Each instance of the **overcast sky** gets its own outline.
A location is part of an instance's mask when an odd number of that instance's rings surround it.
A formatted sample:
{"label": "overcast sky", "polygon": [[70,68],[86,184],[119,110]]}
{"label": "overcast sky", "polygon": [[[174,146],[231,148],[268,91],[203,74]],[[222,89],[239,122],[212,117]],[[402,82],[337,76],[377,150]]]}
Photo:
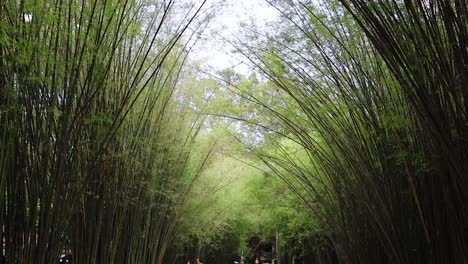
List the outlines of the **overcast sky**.
{"label": "overcast sky", "polygon": [[209,28],[204,32],[205,40],[197,44],[194,51],[193,58],[202,62],[203,66],[210,66],[217,70],[238,65],[234,68],[239,72],[246,73],[248,71],[246,66],[239,65],[239,60],[233,57],[229,52],[233,49],[228,45],[223,43],[222,38],[232,39],[234,35],[239,38],[240,24],[253,22],[261,27],[267,23],[276,19],[278,15],[276,10],[265,2],[265,0],[227,0],[225,5],[210,24]]}

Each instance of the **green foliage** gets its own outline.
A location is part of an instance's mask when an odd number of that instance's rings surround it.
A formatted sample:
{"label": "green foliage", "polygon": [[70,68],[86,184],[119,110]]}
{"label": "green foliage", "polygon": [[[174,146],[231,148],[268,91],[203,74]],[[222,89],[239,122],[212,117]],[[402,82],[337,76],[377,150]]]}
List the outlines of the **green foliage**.
{"label": "green foliage", "polygon": [[[282,29],[277,33],[255,36],[251,43],[240,43],[240,51],[264,77],[270,80],[270,91],[281,90],[276,101],[293,101],[288,109],[279,103],[268,102],[258,93],[266,88],[260,85],[249,92],[258,107],[268,110],[259,119],[268,145],[254,151],[276,177],[280,177],[312,213],[320,228],[331,240],[342,261],[348,263],[412,263],[465,262],[466,240],[462,231],[466,223],[464,200],[466,189],[454,186],[464,186],[463,167],[466,148],[459,138],[466,126],[466,118],[454,112],[464,113],[463,96],[456,91],[464,85],[455,76],[465,76],[467,71],[452,66],[459,65],[466,54],[466,49],[459,48],[466,35],[465,30],[456,30],[457,25],[466,24],[466,5],[456,1],[431,3],[383,1],[322,1],[318,4],[302,1],[270,2],[284,15],[275,28]],[[271,130],[295,143],[303,158],[290,148],[288,142],[268,135]],[[457,241],[449,245],[438,244],[442,237],[457,237]]]}
{"label": "green foliage", "polygon": [[[186,54],[181,38],[188,25],[203,22],[203,15],[199,16],[204,2],[194,3],[193,8],[175,10],[187,15],[176,19],[174,5],[164,6],[157,2],[132,1],[0,1],[0,224],[3,238],[8,246],[6,259],[8,263],[55,263],[63,249],[72,249],[74,263],[163,263],[169,244],[175,236],[174,225],[178,217],[177,210],[181,205],[191,182],[204,165],[203,161],[192,157],[191,148],[200,122],[196,113],[188,111],[173,98]],[[196,154],[208,156],[208,152]]]}
{"label": "green foliage", "polygon": [[[278,230],[283,253],[287,251],[299,258],[314,248],[324,247],[328,240],[324,238],[318,240],[314,237],[326,237],[315,219],[310,217],[310,212],[304,209],[303,201],[287,188],[285,183],[265,173],[269,169],[257,158],[249,155],[244,151],[239,152],[240,143],[232,138],[232,132],[220,129],[221,121],[212,129],[202,132],[203,136],[199,138],[196,149],[202,149],[216,137],[216,144],[212,158],[208,166],[194,184],[182,215],[176,251],[184,252],[184,259],[193,258],[198,255],[211,261],[224,262],[237,256],[243,255],[250,258],[253,254],[253,249],[246,243],[253,235],[269,241],[275,241],[275,235]],[[289,147],[290,151],[295,153],[305,161],[296,143],[284,141],[284,145]]]}
{"label": "green foliage", "polygon": [[53,263],[63,248],[72,249],[75,263],[163,263],[203,255],[216,264],[241,254],[254,258],[254,242],[280,240],[279,254],[314,262],[380,263],[465,263],[468,258],[466,198],[467,139],[467,3],[463,1],[370,1],[360,0],[314,1],[268,1],[283,14],[270,33],[260,35],[255,29],[249,33],[250,41],[235,44],[260,75],[244,76],[229,68],[208,77],[184,66],[193,35],[181,38],[190,24],[197,28],[207,21],[202,9],[206,0],[180,6],[171,1],[25,1],[0,1],[0,225],[8,248],[7,263]]}

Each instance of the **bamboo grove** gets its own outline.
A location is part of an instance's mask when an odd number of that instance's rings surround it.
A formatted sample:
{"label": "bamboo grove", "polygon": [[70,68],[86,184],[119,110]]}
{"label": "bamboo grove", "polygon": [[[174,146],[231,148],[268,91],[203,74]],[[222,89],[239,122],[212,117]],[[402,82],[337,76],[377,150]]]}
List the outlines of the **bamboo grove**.
{"label": "bamboo grove", "polygon": [[12,1],[0,1],[0,224],[5,242],[7,263],[55,263],[63,249],[72,250],[74,263],[162,263],[169,244],[173,238],[178,206],[184,201],[184,196],[203,163],[203,159],[192,159],[190,147],[200,125],[196,116],[181,108],[182,97],[175,101],[173,96],[193,32],[187,30],[191,25],[195,28],[202,24],[205,1],[197,1],[185,6],[173,1],[104,0],[86,1]]}
{"label": "bamboo grove", "polygon": [[[283,179],[302,201],[313,217],[319,219],[323,231],[332,243],[337,258],[325,258],[323,263],[464,263],[468,261],[467,214],[467,129],[468,49],[466,45],[468,34],[468,3],[464,1],[390,1],[384,0],[292,1],[268,1],[281,13],[282,19],[275,27],[278,32],[245,31],[252,37],[250,41],[239,40],[233,44],[270,83],[270,88],[259,85],[255,88],[232,87],[235,93],[267,112],[261,116],[258,111],[237,117],[265,131],[267,147],[250,149],[270,168],[270,173]],[[314,249],[319,256],[324,247],[319,245]]]}
{"label": "bamboo grove", "polygon": [[[464,0],[282,0],[264,0],[280,14],[279,20],[264,31],[244,25],[244,35],[231,43],[257,73],[249,77],[237,75],[232,69],[208,77],[185,65],[190,62],[189,53],[212,17],[217,1],[140,0],[2,0],[0,4],[0,229],[6,263],[55,263],[63,250],[72,252],[74,263],[173,263],[202,253],[204,247],[234,259],[236,244],[241,243],[238,229],[253,230],[238,214],[244,214],[244,207],[230,208],[232,201],[220,201],[227,197],[236,197],[245,202],[266,201],[267,192],[277,192],[269,206],[282,204],[290,209],[270,214],[268,230],[278,235],[281,230],[272,226],[285,215],[291,220],[296,209],[303,208],[288,229],[307,234],[299,239],[288,237],[297,252],[307,250],[317,263],[468,263],[468,142],[468,2]],[[256,179],[225,191],[243,175],[225,176],[230,173],[257,175]],[[245,197],[246,189],[252,193],[258,188],[265,188],[254,197]],[[265,176],[274,176],[285,185],[274,184]],[[289,247],[275,242],[279,253]],[[254,217],[260,227],[262,216]],[[229,252],[220,247],[229,243]]]}

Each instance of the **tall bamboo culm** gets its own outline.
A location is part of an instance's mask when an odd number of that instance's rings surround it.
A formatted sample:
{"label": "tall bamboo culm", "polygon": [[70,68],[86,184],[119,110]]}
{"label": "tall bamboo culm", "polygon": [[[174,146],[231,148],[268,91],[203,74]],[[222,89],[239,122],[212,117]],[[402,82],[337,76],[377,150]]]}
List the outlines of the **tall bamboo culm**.
{"label": "tall bamboo culm", "polygon": [[82,1],[0,1],[0,225],[6,244],[6,263],[56,263],[63,249],[71,250],[74,263],[163,263],[165,251],[173,236],[175,209],[184,194],[192,176],[188,173],[189,147],[197,130],[189,125],[196,118],[182,110],[181,105],[173,97],[179,75],[189,49],[184,43],[190,36],[182,37],[188,26],[198,24],[206,1],[193,1],[193,5],[183,8],[175,1],[104,0]]}
{"label": "tall bamboo culm", "polygon": [[[259,157],[300,196],[313,215],[319,219],[343,263],[466,263],[468,259],[467,213],[468,137],[467,103],[468,75],[468,49],[466,45],[468,34],[468,3],[464,1],[377,1],[342,0],[338,1],[322,1],[320,5],[305,1],[270,1],[283,14],[285,33],[265,37],[264,46],[245,44],[239,48],[261,73],[283,91],[279,95],[292,104],[282,108],[268,103],[257,96],[257,103],[270,110],[273,119],[265,125],[280,124],[275,129],[299,145],[310,160],[306,163],[301,162],[275,138],[270,138],[277,151],[258,151]],[[244,97],[256,98],[251,94]]]}

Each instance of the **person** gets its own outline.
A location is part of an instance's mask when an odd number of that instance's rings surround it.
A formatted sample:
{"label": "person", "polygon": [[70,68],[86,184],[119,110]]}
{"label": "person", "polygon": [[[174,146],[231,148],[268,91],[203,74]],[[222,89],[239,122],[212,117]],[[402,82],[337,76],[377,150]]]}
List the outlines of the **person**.
{"label": "person", "polygon": [[191,264],[191,261],[189,260],[188,259],[187,264]]}
{"label": "person", "polygon": [[197,258],[197,260],[196,264],[203,264],[203,261],[199,258]]}
{"label": "person", "polygon": [[255,263],[255,264],[259,264],[260,263],[258,258],[256,258]]}

